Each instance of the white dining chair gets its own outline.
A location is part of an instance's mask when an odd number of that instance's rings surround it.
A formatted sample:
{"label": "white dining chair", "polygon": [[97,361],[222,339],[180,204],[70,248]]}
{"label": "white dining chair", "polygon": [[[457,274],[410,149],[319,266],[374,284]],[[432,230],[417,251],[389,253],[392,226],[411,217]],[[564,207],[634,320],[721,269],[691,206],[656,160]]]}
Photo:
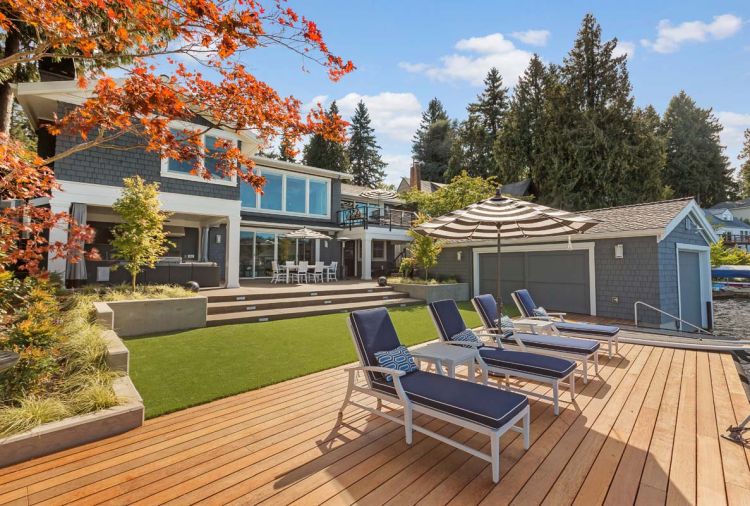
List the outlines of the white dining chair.
{"label": "white dining chair", "polygon": [[287,261],[285,262],[286,280],[287,285],[292,280],[294,273],[295,266],[295,262],[293,261]]}
{"label": "white dining chair", "polygon": [[282,279],[285,275],[284,270],[280,268],[277,261],[272,261],[272,274],[271,283],[278,283],[282,281]]}
{"label": "white dining chair", "polygon": [[294,281],[300,283],[304,278],[304,283],[308,282],[308,261],[300,261],[297,266],[297,270],[293,274]]}
{"label": "white dining chair", "polygon": [[326,267],[325,274],[325,280],[329,282],[333,281],[337,281],[337,273],[338,261],[332,261],[330,265]]}
{"label": "white dining chair", "polygon": [[319,282],[317,281],[324,282],[324,271],[325,267],[323,262],[316,262],[312,274],[312,282]]}

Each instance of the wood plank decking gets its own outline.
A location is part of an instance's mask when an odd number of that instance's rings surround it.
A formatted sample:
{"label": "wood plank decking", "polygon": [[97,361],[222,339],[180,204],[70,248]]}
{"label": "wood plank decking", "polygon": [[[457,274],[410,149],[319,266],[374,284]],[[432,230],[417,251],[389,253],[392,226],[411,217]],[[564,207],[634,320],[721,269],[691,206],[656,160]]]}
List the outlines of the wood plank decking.
{"label": "wood plank decking", "polygon": [[[402,427],[349,406],[339,427],[335,417],[346,387],[346,375],[340,367],[146,421],[142,429],[0,470],[0,504],[158,504],[162,503],[313,504],[595,504],[750,504],[750,451],[718,436],[750,413],[750,406],[730,355],[624,344],[614,359],[602,358],[601,375],[584,387],[580,382],[575,405],[564,394],[561,415],[555,418],[547,401],[532,401],[532,447],[524,452],[519,434],[509,433],[501,439],[501,482],[493,485],[487,463],[435,440],[415,433],[413,445],[405,445]],[[483,436],[422,416],[419,421],[433,430],[487,451],[490,442]]]}

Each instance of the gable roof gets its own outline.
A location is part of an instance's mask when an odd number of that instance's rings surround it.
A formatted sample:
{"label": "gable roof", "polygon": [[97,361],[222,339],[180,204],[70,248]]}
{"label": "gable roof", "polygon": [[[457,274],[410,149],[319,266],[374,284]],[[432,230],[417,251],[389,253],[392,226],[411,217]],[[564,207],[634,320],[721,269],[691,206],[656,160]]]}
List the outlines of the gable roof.
{"label": "gable roof", "polygon": [[750,198],[734,201],[728,201],[719,203],[711,207],[710,209],[730,209],[739,208],[750,207]]}
{"label": "gable roof", "polygon": [[[444,183],[439,183],[431,181],[424,180],[420,180],[420,190],[426,193],[430,193],[434,192],[440,188],[447,185]],[[406,192],[411,188],[410,183],[408,178],[402,177],[398,187],[398,192]]]}
{"label": "gable roof", "polygon": [[717,216],[722,213],[727,209],[715,209],[711,209],[705,210],[707,221],[713,226],[717,228],[727,228],[750,229],[750,224],[747,223],[739,219],[733,217],[731,221],[723,220]]}

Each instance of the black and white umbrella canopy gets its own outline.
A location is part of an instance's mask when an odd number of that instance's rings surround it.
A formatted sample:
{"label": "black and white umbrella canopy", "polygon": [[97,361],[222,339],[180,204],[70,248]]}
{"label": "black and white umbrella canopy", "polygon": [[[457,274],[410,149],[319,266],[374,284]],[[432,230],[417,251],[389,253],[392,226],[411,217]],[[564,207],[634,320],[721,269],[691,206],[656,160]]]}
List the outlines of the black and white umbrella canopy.
{"label": "black and white umbrella canopy", "polygon": [[588,217],[514,198],[498,195],[433,219],[420,225],[415,229],[421,234],[440,239],[493,240],[499,236],[503,239],[528,238],[582,233],[600,222]]}
{"label": "black and white umbrella canopy", "polygon": [[396,191],[377,188],[363,191],[359,194],[360,197],[379,200],[387,200],[397,198],[398,194]]}
{"label": "black and white umbrella canopy", "polygon": [[302,239],[319,239],[328,240],[332,238],[320,232],[305,227],[301,228],[285,235],[286,238]]}
{"label": "black and white umbrella canopy", "polygon": [[495,196],[433,219],[418,226],[414,230],[423,235],[444,240],[496,240],[498,252],[497,259],[497,286],[498,315],[502,315],[501,282],[501,239],[534,238],[582,233],[601,222],[586,216],[552,208],[514,198],[502,196],[499,187]]}

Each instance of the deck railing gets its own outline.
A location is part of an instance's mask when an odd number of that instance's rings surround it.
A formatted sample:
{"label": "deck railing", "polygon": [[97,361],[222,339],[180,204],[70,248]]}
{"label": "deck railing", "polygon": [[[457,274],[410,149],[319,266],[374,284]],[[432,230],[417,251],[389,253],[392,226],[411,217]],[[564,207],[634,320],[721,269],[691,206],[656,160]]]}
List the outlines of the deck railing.
{"label": "deck railing", "polygon": [[636,301],[634,304],[634,322],[636,327],[638,327],[639,320],[638,313],[638,307],[641,305],[647,308],[674,319],[677,324],[679,321],[680,330],[682,330],[682,326],[683,324],[695,329],[697,331],[699,340],[702,340],[701,333],[704,333],[708,335],[714,335],[705,329],[658,308],[642,301]]}
{"label": "deck railing", "polygon": [[343,228],[351,229],[356,228],[368,228],[372,226],[382,227],[386,227],[390,230],[395,229],[403,229],[410,228],[416,217],[416,213],[411,211],[396,209],[383,209],[376,205],[364,204],[357,204],[356,207],[344,209],[337,211],[337,223]]}

